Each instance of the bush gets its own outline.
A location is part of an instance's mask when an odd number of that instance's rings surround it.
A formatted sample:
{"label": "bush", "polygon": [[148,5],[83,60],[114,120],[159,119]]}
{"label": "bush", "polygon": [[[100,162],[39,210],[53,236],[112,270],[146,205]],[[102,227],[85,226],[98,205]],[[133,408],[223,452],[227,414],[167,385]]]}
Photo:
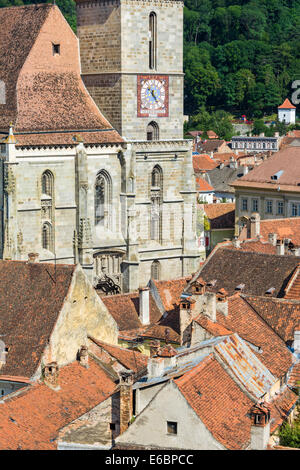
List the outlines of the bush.
{"label": "bush", "polygon": [[292,425],[290,425],[287,423],[283,424],[280,430],[279,437],[280,435],[280,445],[290,447],[296,448],[300,448],[300,423],[298,422],[297,422]]}

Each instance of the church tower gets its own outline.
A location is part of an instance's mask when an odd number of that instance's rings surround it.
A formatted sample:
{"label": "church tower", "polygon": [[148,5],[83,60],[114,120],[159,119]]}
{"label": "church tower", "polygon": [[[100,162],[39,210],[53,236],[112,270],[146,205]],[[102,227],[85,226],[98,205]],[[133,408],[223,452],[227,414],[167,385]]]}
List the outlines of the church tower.
{"label": "church tower", "polygon": [[128,140],[149,140],[182,139],[183,135],[183,0],[75,0],[77,7],[77,33],[80,41],[81,73],[86,87],[101,111],[117,131]]}

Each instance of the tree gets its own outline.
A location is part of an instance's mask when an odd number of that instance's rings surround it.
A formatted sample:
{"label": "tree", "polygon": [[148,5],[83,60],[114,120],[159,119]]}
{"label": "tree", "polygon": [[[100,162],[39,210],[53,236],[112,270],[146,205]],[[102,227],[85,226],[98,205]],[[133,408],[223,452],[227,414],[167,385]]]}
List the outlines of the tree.
{"label": "tree", "polygon": [[286,423],[281,426],[279,435],[280,437],[280,445],[290,447],[296,448],[300,448],[300,423],[295,422],[292,426],[290,424]]}

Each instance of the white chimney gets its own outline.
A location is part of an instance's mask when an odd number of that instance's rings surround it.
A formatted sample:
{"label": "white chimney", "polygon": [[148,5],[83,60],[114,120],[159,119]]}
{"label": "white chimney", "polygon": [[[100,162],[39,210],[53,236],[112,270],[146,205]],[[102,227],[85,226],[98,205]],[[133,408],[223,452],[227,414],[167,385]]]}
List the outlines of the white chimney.
{"label": "white chimney", "polygon": [[284,243],[280,240],[278,240],[276,246],[276,254],[282,256],[285,254],[285,250]]}
{"label": "white chimney", "polygon": [[268,239],[269,243],[270,243],[274,246],[276,246],[277,240],[277,234],[275,233],[269,233],[268,235]]}
{"label": "white chimney", "polygon": [[263,404],[258,404],[254,405],[250,411],[251,427],[251,442],[250,446],[251,450],[266,450],[270,437],[270,412],[268,408]]}
{"label": "white chimney", "polygon": [[245,165],[243,167],[243,175],[249,174],[248,173],[248,167],[249,166]]}
{"label": "white chimney", "polygon": [[294,351],[299,352],[300,354],[300,330],[294,330],[294,341],[293,345]]}
{"label": "white chimney", "polygon": [[149,303],[150,301],[150,297],[149,293],[150,289],[147,287],[143,288],[139,288],[139,316],[140,320],[143,325],[146,325],[150,323],[150,307]]}

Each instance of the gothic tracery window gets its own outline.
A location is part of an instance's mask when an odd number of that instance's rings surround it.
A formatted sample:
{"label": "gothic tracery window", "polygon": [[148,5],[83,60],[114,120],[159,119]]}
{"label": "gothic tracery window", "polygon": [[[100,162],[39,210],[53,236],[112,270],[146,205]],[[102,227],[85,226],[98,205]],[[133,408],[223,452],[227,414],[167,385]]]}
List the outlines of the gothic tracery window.
{"label": "gothic tracery window", "polygon": [[159,280],[160,278],[160,262],[157,260],[156,260],[152,262],[151,269],[151,278],[155,280]]}
{"label": "gothic tracery window", "polygon": [[97,176],[95,186],[95,225],[100,225],[104,226],[108,228],[110,224],[109,221],[110,214],[111,196],[111,180],[109,175],[105,171],[101,171]]}
{"label": "gothic tracery window", "polygon": [[54,233],[53,229],[54,223],[54,177],[50,169],[43,172],[41,179],[42,192],[41,199],[41,208],[42,230],[41,239],[42,237],[42,247],[49,251],[54,252]]}
{"label": "gothic tracery window", "polygon": [[150,225],[150,239],[155,241],[161,242],[162,220],[162,191],[163,177],[161,168],[157,164],[153,169],[151,176],[151,183],[150,198],[151,202]]}
{"label": "gothic tracery window", "polygon": [[157,123],[153,121],[149,123],[147,127],[147,139],[148,141],[159,140],[159,128]]}

